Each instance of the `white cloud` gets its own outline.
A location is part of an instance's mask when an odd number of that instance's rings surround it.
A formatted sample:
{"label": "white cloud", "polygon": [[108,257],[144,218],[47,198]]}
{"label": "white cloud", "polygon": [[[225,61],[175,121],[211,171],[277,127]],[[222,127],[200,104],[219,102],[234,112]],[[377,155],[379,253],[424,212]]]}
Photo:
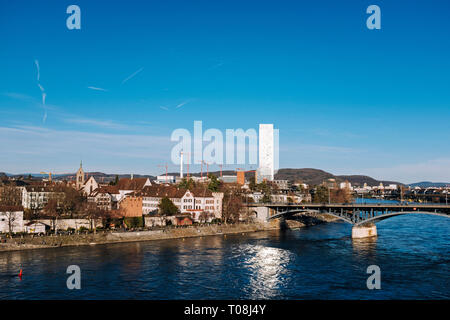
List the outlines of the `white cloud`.
{"label": "white cloud", "polygon": [[73,118],[63,118],[63,122],[78,124],[83,125],[87,125],[97,127],[115,129],[130,129],[130,127],[126,125],[120,124],[116,122],[109,120],[101,120],[82,118],[75,117]]}
{"label": "white cloud", "polygon": [[60,166],[78,161],[82,155],[89,156],[91,161],[104,162],[98,167],[99,171],[104,167],[114,167],[132,171],[135,163],[158,161],[169,159],[172,143],[169,136],[158,136],[121,134],[110,134],[65,130],[59,130],[30,126],[17,126],[15,127],[0,127],[0,147],[2,151],[0,157],[4,171],[21,172],[27,172],[35,170],[39,170],[38,166],[53,167]]}

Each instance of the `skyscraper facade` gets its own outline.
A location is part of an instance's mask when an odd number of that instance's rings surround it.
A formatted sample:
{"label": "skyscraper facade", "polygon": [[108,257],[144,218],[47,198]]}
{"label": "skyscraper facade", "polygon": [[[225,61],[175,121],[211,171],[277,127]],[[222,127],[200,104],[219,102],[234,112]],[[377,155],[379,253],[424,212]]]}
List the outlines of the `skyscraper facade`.
{"label": "skyscraper facade", "polygon": [[274,177],[274,129],[273,124],[259,124],[259,158],[258,179],[258,183],[264,180],[273,181]]}

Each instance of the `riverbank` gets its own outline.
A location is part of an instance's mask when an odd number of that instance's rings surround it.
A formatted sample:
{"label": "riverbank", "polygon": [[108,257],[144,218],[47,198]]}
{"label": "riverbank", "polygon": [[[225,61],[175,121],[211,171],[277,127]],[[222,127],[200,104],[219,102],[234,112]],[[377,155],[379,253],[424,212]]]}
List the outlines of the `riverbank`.
{"label": "riverbank", "polygon": [[272,221],[269,223],[252,223],[248,224],[244,223],[226,225],[222,224],[190,226],[180,228],[170,227],[162,229],[142,231],[124,232],[113,232],[115,231],[82,234],[39,236],[7,239],[7,243],[0,243],[0,252],[61,247],[74,246],[96,245],[116,243],[146,241],[170,239],[174,239],[220,235],[244,233],[283,229],[293,229],[332,221],[336,220],[333,217],[325,215],[319,216],[306,216],[301,221],[292,220],[281,223],[277,220]]}

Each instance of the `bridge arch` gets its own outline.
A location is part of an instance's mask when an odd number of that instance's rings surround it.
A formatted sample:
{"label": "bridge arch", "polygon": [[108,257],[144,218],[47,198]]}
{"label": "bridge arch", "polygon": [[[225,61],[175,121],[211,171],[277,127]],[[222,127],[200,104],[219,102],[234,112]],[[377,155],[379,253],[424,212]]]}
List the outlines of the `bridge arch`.
{"label": "bridge arch", "polygon": [[450,218],[450,215],[445,214],[437,212],[419,211],[400,211],[398,212],[394,212],[378,215],[368,219],[355,223],[354,224],[355,226],[359,226],[370,223],[374,223],[393,217],[408,214],[422,214],[438,216]]}
{"label": "bridge arch", "polygon": [[341,216],[335,214],[331,212],[326,212],[318,210],[310,209],[293,209],[295,210],[291,210],[280,212],[274,215],[269,217],[268,220],[279,218],[286,216],[290,216],[295,214],[298,213],[302,213],[304,212],[321,214],[328,214],[348,223],[353,224],[354,224],[351,220]]}
{"label": "bridge arch", "polygon": [[361,226],[367,224],[374,223],[393,217],[401,215],[410,214],[422,214],[440,216],[450,218],[450,215],[442,213],[437,212],[423,211],[402,211],[387,213],[380,214],[370,218],[355,222],[350,219],[346,217],[341,216],[332,212],[309,209],[295,209],[293,210],[289,210],[278,213],[272,216],[268,217],[268,220],[270,220],[283,217],[290,216],[297,213],[307,212],[316,213],[328,214],[338,219],[353,225],[356,226]]}

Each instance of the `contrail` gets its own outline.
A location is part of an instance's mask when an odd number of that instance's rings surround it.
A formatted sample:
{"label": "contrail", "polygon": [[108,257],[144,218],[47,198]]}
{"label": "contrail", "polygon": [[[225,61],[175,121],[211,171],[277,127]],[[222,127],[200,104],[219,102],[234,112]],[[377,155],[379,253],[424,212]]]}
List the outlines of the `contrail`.
{"label": "contrail", "polygon": [[37,84],[41,92],[42,96],[42,103],[44,110],[44,115],[42,121],[44,123],[45,123],[47,118],[46,99],[46,94],[45,90],[41,84],[40,83],[40,69],[39,62],[36,58],[35,60],[35,64],[37,69]]}
{"label": "contrail", "polygon": [[134,77],[135,76],[143,70],[143,68],[141,68],[135,72],[128,77],[122,81],[122,85],[123,84]]}
{"label": "contrail", "polygon": [[168,108],[164,106],[160,106],[160,108],[164,110],[169,111],[169,109]]}
{"label": "contrail", "polygon": [[35,58],[35,62],[37,69],[37,80],[39,83],[40,77],[40,72],[39,61],[36,59]]}
{"label": "contrail", "polygon": [[183,106],[188,103],[188,101],[184,101],[186,102],[183,102],[177,105],[176,108],[179,108]]}
{"label": "contrail", "polygon": [[102,88],[90,86],[88,86],[89,89],[98,91],[102,91],[107,92],[108,90]]}

